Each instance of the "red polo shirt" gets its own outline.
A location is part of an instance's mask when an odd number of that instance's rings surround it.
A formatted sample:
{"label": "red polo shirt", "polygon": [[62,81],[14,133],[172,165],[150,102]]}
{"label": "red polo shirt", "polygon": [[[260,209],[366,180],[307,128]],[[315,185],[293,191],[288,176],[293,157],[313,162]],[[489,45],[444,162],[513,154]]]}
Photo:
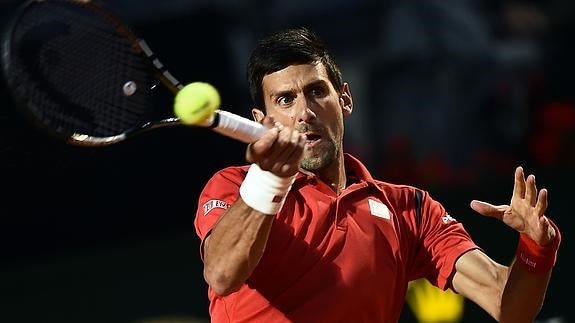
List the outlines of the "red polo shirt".
{"label": "red polo shirt", "polygon": [[[213,322],[398,322],[403,307],[408,281],[425,278],[442,289],[448,289],[455,262],[464,252],[478,248],[460,223],[451,217],[442,206],[425,192],[411,186],[390,184],[373,179],[364,165],[347,153],[345,163],[347,178],[353,177],[355,183],[350,185],[338,196],[324,183],[313,176],[298,175],[282,209],[276,216],[265,251],[256,269],[239,291],[224,297],[217,296],[209,289],[210,313]],[[224,168],[210,179],[200,195],[195,225],[198,236],[203,241],[225,209],[237,199],[239,188],[249,166]]]}

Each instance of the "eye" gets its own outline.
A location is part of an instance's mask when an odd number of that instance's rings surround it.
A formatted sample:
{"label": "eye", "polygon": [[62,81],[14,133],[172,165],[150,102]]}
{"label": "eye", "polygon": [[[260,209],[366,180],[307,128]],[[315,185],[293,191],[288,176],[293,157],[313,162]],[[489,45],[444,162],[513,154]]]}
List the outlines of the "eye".
{"label": "eye", "polygon": [[284,96],[280,96],[276,101],[280,106],[287,106],[294,102],[294,98],[293,96],[289,96],[285,95]]}
{"label": "eye", "polygon": [[327,92],[323,87],[319,86],[312,88],[310,92],[314,98],[315,97],[318,98],[326,96]]}

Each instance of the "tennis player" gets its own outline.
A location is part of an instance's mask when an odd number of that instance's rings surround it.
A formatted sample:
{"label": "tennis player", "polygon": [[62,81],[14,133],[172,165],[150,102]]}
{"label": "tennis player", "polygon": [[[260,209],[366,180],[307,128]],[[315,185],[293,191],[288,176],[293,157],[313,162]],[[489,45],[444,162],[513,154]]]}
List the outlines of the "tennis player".
{"label": "tennis player", "polygon": [[393,184],[374,178],[358,158],[343,151],[344,120],[353,113],[353,100],[349,84],[345,83],[333,57],[319,38],[307,28],[295,28],[281,31],[262,39],[250,55],[248,67],[249,85],[255,106],[252,111],[254,118],[269,128],[265,135],[246,147],[246,165],[227,167],[216,172],[201,191],[194,227],[202,242],[200,251],[204,266],[204,278],[208,285],[211,322],[398,322],[402,310],[409,281],[423,278],[443,290],[450,289],[474,302],[499,322],[533,322],[542,307],[561,239],[559,229],[547,216],[547,190],[537,189],[534,176],[525,174],[522,167],[517,167],[514,176],[514,186],[509,205],[494,205],[474,199],[469,206],[484,216],[497,218],[519,234],[516,256],[509,264],[500,264],[489,257],[472,239],[462,224],[426,191],[411,186]]}

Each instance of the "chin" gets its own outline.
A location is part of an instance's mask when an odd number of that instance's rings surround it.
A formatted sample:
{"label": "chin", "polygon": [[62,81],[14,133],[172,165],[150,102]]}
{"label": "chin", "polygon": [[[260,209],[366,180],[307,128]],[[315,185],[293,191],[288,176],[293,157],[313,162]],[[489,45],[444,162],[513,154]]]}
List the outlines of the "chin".
{"label": "chin", "polygon": [[303,156],[302,160],[300,164],[302,168],[311,172],[316,172],[323,169],[328,166],[333,162],[334,158],[334,152],[330,150],[322,149],[318,149],[318,146],[311,149],[307,149]]}

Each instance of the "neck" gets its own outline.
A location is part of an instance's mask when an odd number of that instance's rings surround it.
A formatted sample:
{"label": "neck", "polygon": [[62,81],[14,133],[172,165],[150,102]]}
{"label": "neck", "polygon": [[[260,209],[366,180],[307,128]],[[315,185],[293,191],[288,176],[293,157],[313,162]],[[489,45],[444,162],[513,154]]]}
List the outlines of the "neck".
{"label": "neck", "polygon": [[344,159],[342,155],[341,158],[337,159],[334,163],[325,169],[315,173],[315,176],[331,187],[331,188],[338,196],[346,187],[346,174],[345,170]]}
{"label": "neck", "polygon": [[345,181],[344,182],[339,184],[335,183],[331,183],[330,186],[334,192],[338,195],[346,188]]}

